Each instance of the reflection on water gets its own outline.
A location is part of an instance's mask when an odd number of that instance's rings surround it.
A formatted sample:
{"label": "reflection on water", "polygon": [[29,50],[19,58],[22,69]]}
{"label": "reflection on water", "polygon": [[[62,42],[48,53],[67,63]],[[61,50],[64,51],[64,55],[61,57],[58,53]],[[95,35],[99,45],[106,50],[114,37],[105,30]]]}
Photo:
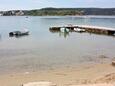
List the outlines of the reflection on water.
{"label": "reflection on water", "polygon": [[17,38],[26,37],[30,35],[28,34],[24,35],[9,35],[9,37],[13,37]]}
{"label": "reflection on water", "polygon": [[54,30],[50,29],[48,30],[52,33],[58,33],[59,35],[59,37],[64,37],[65,38],[69,36],[70,32],[62,32],[59,30]]}
{"label": "reflection on water", "polygon": [[65,39],[68,35],[69,37],[69,32],[59,32],[59,36],[62,37],[62,35]]}

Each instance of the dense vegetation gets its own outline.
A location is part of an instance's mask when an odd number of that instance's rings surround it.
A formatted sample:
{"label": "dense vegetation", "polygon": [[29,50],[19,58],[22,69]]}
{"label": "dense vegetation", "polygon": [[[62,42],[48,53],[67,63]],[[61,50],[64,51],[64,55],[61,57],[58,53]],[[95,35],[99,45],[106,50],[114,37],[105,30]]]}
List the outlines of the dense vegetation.
{"label": "dense vegetation", "polygon": [[46,15],[63,15],[61,16],[68,15],[82,15],[82,12],[78,10],[73,9],[71,8],[72,9],[68,8],[42,8],[44,9],[36,10],[32,10],[27,12],[27,15],[41,15],[39,16]]}
{"label": "dense vegetation", "polygon": [[115,15],[115,8],[42,8],[44,9],[37,10],[33,10],[25,12],[25,15],[32,15],[36,16],[39,15],[37,16],[49,15],[53,16],[54,15],[62,15],[60,16],[69,15]]}

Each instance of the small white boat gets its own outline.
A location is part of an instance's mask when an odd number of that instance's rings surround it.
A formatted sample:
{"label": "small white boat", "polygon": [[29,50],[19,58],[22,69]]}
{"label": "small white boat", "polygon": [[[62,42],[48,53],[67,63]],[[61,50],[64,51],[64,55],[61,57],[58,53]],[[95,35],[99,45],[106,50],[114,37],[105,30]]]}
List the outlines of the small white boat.
{"label": "small white boat", "polygon": [[60,27],[60,31],[63,32],[69,32],[69,29],[67,28],[62,27],[61,29]]}
{"label": "small white boat", "polygon": [[74,27],[74,31],[77,32],[85,32],[86,30],[85,29],[75,28]]}

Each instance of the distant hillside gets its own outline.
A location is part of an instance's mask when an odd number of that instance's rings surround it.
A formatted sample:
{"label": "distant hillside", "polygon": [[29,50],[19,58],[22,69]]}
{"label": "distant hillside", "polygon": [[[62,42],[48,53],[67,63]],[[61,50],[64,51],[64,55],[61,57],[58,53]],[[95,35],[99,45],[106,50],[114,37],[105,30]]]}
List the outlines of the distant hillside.
{"label": "distant hillside", "polygon": [[[53,16],[57,15],[58,16],[73,15],[115,15],[115,8],[41,8],[43,9],[33,10],[21,11],[15,14],[19,14],[17,15],[22,14],[20,15],[24,14],[22,15],[38,16],[44,16],[48,15],[49,16]],[[8,11],[2,14],[5,16],[6,15],[12,15],[12,12],[10,11]],[[14,16],[15,12],[15,10],[13,13]]]}
{"label": "distant hillside", "polygon": [[115,15],[115,8],[45,8],[38,10],[33,10],[29,11],[24,15],[36,15],[34,16],[38,15],[40,16],[47,15],[62,15],[60,16],[69,15]]}

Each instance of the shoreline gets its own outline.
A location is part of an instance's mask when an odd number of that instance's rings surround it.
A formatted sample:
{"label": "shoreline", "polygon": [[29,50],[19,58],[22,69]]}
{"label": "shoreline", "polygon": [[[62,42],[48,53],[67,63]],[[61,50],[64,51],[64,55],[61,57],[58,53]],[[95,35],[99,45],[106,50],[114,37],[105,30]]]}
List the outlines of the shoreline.
{"label": "shoreline", "polygon": [[94,64],[87,66],[86,65],[81,67],[81,65],[79,68],[75,67],[77,68],[63,69],[59,69],[44,71],[33,72],[17,73],[19,72],[10,74],[4,74],[0,75],[0,85],[5,86],[20,86],[25,83],[31,82],[48,81],[52,82],[56,84],[58,85],[56,86],[64,86],[75,85],[86,84],[90,84],[107,83],[114,83],[115,81],[115,67],[110,64],[112,63],[101,63],[97,64]]}

